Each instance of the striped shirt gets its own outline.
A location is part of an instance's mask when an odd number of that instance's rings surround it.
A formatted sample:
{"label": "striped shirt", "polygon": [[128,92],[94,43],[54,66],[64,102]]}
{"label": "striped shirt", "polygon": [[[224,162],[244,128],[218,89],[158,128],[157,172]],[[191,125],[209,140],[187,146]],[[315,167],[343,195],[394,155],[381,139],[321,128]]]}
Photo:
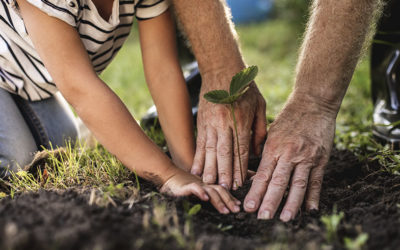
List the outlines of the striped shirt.
{"label": "striped shirt", "polygon": [[[57,18],[76,28],[88,53],[95,71],[99,74],[105,69],[120,49],[130,32],[134,17],[139,20],[148,19],[162,14],[169,6],[168,0],[114,0],[111,16],[107,22],[99,14],[95,6],[91,0],[26,0],[30,3],[49,15]],[[17,4],[15,0],[1,0],[0,9],[0,87],[31,101],[43,100],[55,94],[58,90],[35,49],[27,33],[23,20],[20,15]]]}

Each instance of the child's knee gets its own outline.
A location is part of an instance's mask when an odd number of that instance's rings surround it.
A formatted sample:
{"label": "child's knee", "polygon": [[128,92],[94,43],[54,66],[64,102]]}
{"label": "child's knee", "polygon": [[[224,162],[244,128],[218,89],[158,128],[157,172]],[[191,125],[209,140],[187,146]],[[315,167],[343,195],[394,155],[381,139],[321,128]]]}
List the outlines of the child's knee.
{"label": "child's knee", "polygon": [[[32,161],[34,154],[37,150],[36,145],[24,145],[24,147],[20,147],[16,148],[17,147],[9,148],[11,147],[5,148],[0,148],[0,178],[8,176],[13,172],[16,172],[22,169]],[[3,146],[5,145],[0,145]]]}

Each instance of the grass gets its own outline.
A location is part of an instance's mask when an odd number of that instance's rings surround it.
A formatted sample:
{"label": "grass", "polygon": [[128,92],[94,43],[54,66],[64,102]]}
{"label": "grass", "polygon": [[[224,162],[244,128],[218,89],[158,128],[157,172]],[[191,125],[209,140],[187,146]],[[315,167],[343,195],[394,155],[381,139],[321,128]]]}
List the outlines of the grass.
{"label": "grass", "polygon": [[[7,181],[0,181],[0,200],[7,196],[13,196],[17,193],[42,189],[59,189],[82,188],[91,190],[89,203],[104,206],[115,205],[113,198],[125,201],[131,207],[139,198],[140,184],[137,176],[126,168],[112,155],[99,144],[89,150],[81,146],[70,147],[60,151],[44,151],[46,159],[38,164],[41,168],[15,174]],[[294,72],[303,30],[301,25],[282,19],[277,19],[259,23],[237,27],[243,54],[248,65],[256,65],[260,68],[256,83],[268,104],[267,116],[274,117],[279,113],[293,87]],[[388,147],[383,147],[372,140],[371,127],[372,105],[370,95],[369,58],[367,54],[358,65],[338,116],[335,143],[338,148],[351,150],[364,160],[376,160],[390,172],[400,174],[400,157]],[[153,103],[145,83],[137,31],[134,27],[131,35],[115,59],[100,77],[119,95],[136,119],[140,119]],[[155,205],[152,211],[144,213],[143,222],[144,230],[158,230],[160,238],[173,238],[183,247],[200,248],[193,235],[192,218],[201,209],[200,205],[191,206],[186,203],[184,227],[179,225],[178,216],[175,207],[169,207],[154,194],[147,194],[153,197]],[[335,241],[340,215],[334,215],[324,217],[327,231],[326,242]],[[349,249],[360,249],[367,239],[365,233],[354,239],[345,239],[345,247]],[[146,133],[160,145],[165,145],[164,138],[158,129],[151,128]],[[272,249],[289,249],[286,242],[274,242],[268,245]],[[230,230],[231,225],[221,225],[221,231]],[[138,241],[138,247],[142,242]]]}
{"label": "grass", "polygon": [[117,185],[116,189],[122,185],[131,186],[139,188],[139,184],[136,175],[123,166],[118,160],[101,146],[97,144],[94,148],[87,150],[80,146],[73,147],[70,143],[65,149],[45,150],[40,154],[36,156],[40,159],[31,168],[29,172],[23,171],[13,173],[9,180],[6,181],[10,194],[28,191],[36,191],[42,188],[49,189],[88,188],[99,188],[104,190],[104,192],[113,194],[116,193],[112,188]]}
{"label": "grass", "polygon": [[[258,65],[259,71],[257,79],[257,84],[268,103],[267,114],[272,117],[278,114],[292,90],[295,67],[300,43],[303,31],[302,26],[283,19],[275,19],[264,22],[237,27],[243,54],[248,65]],[[123,167],[120,162],[103,148],[98,145],[94,149],[86,150],[81,147],[68,147],[62,154],[57,156],[50,153],[46,163],[49,167],[45,175],[40,172],[14,174],[11,182],[7,183],[9,194],[31,190],[35,191],[41,188],[52,189],[61,189],[86,186],[99,188],[103,194],[110,193],[107,188],[111,187],[128,186],[136,186],[138,182],[133,173]],[[399,173],[400,167],[400,158],[389,149],[381,146],[371,140],[371,124],[372,106],[370,98],[369,58],[367,54],[358,65],[337,119],[337,131],[335,140],[337,147],[350,149],[364,159],[379,160],[390,172]],[[108,68],[102,73],[101,78],[119,95],[136,119],[141,118],[153,103],[146,85],[143,70],[137,29],[133,28],[132,33],[125,45]],[[158,143],[162,144],[163,139],[159,132],[149,130],[146,134],[153,135]]]}

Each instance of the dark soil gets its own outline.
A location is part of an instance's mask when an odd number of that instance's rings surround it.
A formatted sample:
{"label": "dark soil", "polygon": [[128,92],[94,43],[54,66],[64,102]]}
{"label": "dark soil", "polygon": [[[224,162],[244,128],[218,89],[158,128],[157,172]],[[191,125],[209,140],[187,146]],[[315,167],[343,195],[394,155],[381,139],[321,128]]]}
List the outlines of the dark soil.
{"label": "dark soil", "polygon": [[[175,199],[157,194],[144,196],[155,189],[147,183],[142,184],[142,198],[131,208],[121,200],[115,200],[116,205],[103,206],[89,205],[91,192],[82,190],[50,191],[41,190],[37,193],[26,193],[17,195],[14,199],[6,198],[0,200],[0,249],[190,249],[258,249],[266,247],[274,249],[320,249],[324,246],[330,249],[344,249],[344,237],[355,238],[361,233],[367,233],[369,237],[364,249],[400,249],[400,181],[400,177],[382,171],[376,162],[361,162],[349,152],[334,151],[326,171],[319,212],[301,212],[293,222],[283,223],[276,219],[265,221],[257,220],[255,214],[240,213],[235,215],[219,215],[209,204],[203,204],[200,212],[190,217],[187,212],[187,208],[199,202],[193,199]],[[335,203],[338,211],[342,211],[346,214],[337,231],[337,239],[329,243],[325,236],[325,229],[320,220],[321,215],[331,214]],[[243,200],[249,186],[249,182],[246,187],[233,194]]]}

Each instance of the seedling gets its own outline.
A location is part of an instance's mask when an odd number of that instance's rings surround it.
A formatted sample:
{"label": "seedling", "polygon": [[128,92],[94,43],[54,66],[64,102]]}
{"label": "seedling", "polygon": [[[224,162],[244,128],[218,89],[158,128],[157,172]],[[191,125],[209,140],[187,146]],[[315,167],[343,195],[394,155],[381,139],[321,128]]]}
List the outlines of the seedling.
{"label": "seedling", "polygon": [[225,90],[215,90],[208,92],[204,94],[204,98],[208,101],[217,104],[221,104],[230,105],[235,131],[236,140],[238,156],[239,156],[240,174],[243,183],[242,163],[241,159],[239,143],[236,118],[234,111],[234,103],[243,95],[244,95],[249,88],[250,83],[254,80],[258,72],[258,66],[251,66],[245,69],[244,69],[235,75],[231,80],[229,92]]}
{"label": "seedling", "polygon": [[326,230],[326,234],[325,237],[328,243],[331,244],[337,241],[337,231],[339,227],[341,221],[344,217],[344,213],[343,212],[337,213],[337,211],[336,206],[334,206],[332,215],[325,215],[321,217],[321,221],[324,225]]}
{"label": "seedling", "polygon": [[353,239],[346,237],[344,239],[344,244],[347,250],[359,250],[363,249],[363,247],[367,242],[368,238],[368,234],[366,233],[361,233],[354,239]]}

